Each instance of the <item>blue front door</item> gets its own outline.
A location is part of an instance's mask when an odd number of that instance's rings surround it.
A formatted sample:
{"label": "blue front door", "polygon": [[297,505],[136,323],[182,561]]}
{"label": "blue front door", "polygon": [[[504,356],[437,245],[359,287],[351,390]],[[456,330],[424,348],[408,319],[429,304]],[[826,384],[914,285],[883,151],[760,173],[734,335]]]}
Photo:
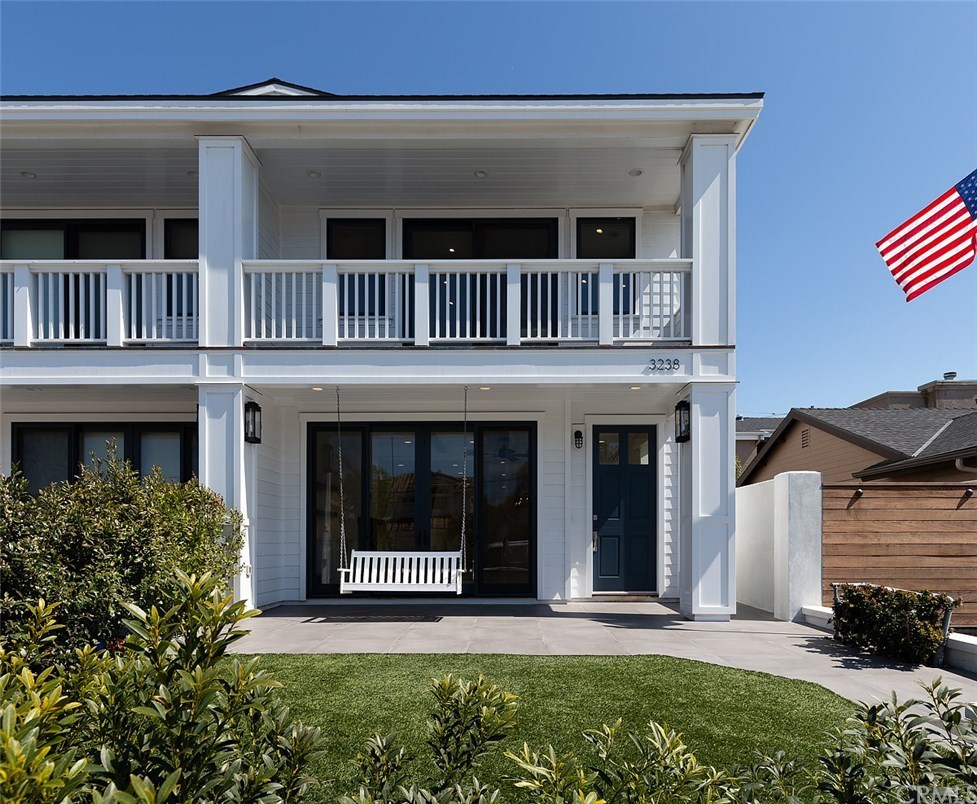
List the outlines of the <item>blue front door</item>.
{"label": "blue front door", "polygon": [[594,492],[593,504],[594,592],[656,592],[656,442],[656,427],[596,426],[594,430],[593,470]]}

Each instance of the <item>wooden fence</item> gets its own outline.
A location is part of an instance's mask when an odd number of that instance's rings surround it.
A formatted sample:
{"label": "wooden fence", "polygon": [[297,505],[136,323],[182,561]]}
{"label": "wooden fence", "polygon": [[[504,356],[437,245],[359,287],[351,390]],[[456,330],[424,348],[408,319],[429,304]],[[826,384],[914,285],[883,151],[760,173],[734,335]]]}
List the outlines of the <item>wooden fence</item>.
{"label": "wooden fence", "polygon": [[893,483],[833,484],[823,486],[822,586],[824,605],[830,606],[832,599],[831,583],[863,581],[907,589],[943,592],[963,599],[963,605],[954,612],[953,626],[977,628],[977,480],[973,485],[928,483],[924,484]]}

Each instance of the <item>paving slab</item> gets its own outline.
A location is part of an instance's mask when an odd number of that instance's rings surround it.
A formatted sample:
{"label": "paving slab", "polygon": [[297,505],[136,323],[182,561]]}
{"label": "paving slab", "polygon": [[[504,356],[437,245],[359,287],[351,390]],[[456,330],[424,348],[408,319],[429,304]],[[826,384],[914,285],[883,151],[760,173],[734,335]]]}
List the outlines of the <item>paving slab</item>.
{"label": "paving slab", "polygon": [[388,601],[341,604],[279,606],[245,623],[251,631],[234,646],[238,653],[471,653],[533,655],[666,655],[811,681],[853,700],[887,699],[893,689],[903,699],[920,695],[920,685],[941,676],[948,685],[962,689],[966,700],[977,701],[977,678],[943,669],[910,667],[856,652],[834,641],[829,634],[806,625],[776,621],[761,612],[745,610],[728,622],[690,622],[673,607],[654,601],[587,601],[558,604],[490,604]]}

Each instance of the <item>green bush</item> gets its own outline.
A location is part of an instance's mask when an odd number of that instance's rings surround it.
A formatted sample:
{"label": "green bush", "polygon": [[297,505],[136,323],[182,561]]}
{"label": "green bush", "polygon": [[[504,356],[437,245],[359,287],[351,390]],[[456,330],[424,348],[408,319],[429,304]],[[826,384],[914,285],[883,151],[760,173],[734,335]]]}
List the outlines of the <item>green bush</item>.
{"label": "green bush", "polygon": [[[483,679],[473,686],[449,677],[434,682],[436,704],[428,743],[437,758],[448,733],[476,749],[452,753],[452,761],[440,764],[435,778],[419,784],[410,771],[412,761],[391,737],[374,736],[357,759],[362,777],[357,795],[341,799],[344,804],[490,804],[497,801],[533,801],[545,804],[631,804],[635,802],[735,804],[834,802],[841,804],[896,804],[913,801],[968,802],[977,788],[977,708],[959,703],[959,693],[935,680],[923,700],[858,705],[848,727],[830,736],[830,746],[814,768],[782,755],[760,758],[749,767],[723,770],[700,763],[680,735],[666,725],[650,722],[644,731],[621,733],[620,723],[584,733],[594,752],[588,760],[558,753],[551,745],[539,752],[524,744],[520,752],[505,751],[515,768],[506,793],[468,777],[478,757],[497,747],[512,727],[517,701]],[[474,689],[489,691],[480,707]]]}
{"label": "green bush", "polygon": [[845,584],[838,587],[833,616],[836,640],[846,644],[871,651],[880,655],[914,664],[927,664],[933,661],[945,640],[943,622],[945,613],[959,605],[960,601],[947,595],[928,592],[913,592],[866,584]]}
{"label": "green bush", "polygon": [[162,604],[172,595],[176,569],[198,575],[208,572],[228,583],[238,571],[242,536],[240,515],[227,509],[220,496],[195,482],[169,483],[158,471],[143,479],[125,462],[112,459],[82,470],[74,482],[54,484],[32,496],[22,475],[0,476],[0,615],[5,633],[14,633],[28,621],[27,604],[40,599],[60,601],[58,613],[65,627],[57,633],[57,642],[68,650],[89,643],[107,644],[123,634],[124,601],[131,601],[143,607]]}
{"label": "green bush", "polygon": [[256,613],[224,596],[223,581],[206,575],[198,579],[176,572],[177,602],[164,612],[152,606],[148,612],[127,603],[129,636],[123,648],[114,652],[86,647],[78,650],[74,663],[60,663],[53,609],[44,603],[29,607],[22,634],[0,643],[0,801],[15,803],[86,801],[99,802],[290,802],[300,800],[310,783],[303,769],[322,744],[318,732],[294,721],[275,693],[279,684],[256,667],[256,659],[246,663],[226,659],[227,648],[244,633],[238,624]]}

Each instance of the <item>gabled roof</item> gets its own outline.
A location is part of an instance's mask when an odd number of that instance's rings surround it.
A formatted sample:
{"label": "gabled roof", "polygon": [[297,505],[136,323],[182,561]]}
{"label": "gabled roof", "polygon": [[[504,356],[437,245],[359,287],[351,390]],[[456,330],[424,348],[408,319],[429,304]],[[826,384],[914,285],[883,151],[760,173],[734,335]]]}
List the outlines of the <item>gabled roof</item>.
{"label": "gabled roof", "polygon": [[[969,410],[937,409],[796,408],[791,410],[753,459],[743,470],[737,483],[741,485],[762,464],[769,452],[777,446],[786,430],[795,422],[808,424],[879,455],[884,460],[866,469],[869,474],[880,474],[883,467],[887,469],[913,461],[916,466],[920,460],[935,462],[946,459],[947,452],[941,451],[943,447],[954,447],[966,442],[977,429],[977,412]],[[968,420],[958,428],[952,426],[958,418]],[[970,442],[977,448],[977,438]]]}
{"label": "gabled roof", "polygon": [[945,424],[928,443],[914,455],[906,459],[882,462],[853,474],[859,478],[869,478],[892,474],[909,469],[918,468],[959,458],[977,457],[977,411],[960,411],[961,415],[957,416]]}
{"label": "gabled roof", "polygon": [[335,94],[296,84],[273,77],[260,82],[239,87],[232,88],[215,93],[211,97],[217,98],[224,97],[248,97],[275,96],[298,97],[304,96],[325,97],[335,97]]}
{"label": "gabled roof", "polygon": [[300,100],[332,102],[350,101],[363,102],[403,101],[522,101],[655,100],[763,100],[764,92],[732,93],[639,93],[617,94],[498,94],[424,95],[339,95],[272,77],[266,80],[209,94],[148,94],[114,95],[97,94],[87,95],[2,95],[3,101],[123,101],[164,100],[185,101],[293,101]]}

